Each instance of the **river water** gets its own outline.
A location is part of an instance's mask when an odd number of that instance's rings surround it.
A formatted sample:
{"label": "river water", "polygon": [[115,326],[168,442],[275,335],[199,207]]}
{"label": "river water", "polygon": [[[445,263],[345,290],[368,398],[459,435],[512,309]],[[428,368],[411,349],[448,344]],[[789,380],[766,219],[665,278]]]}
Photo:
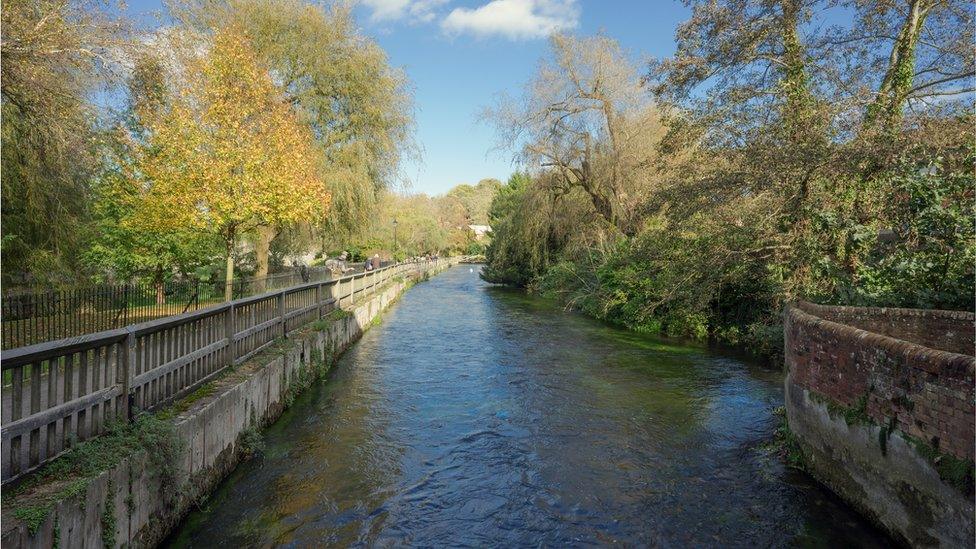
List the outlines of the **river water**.
{"label": "river water", "polygon": [[238,467],[200,510],[193,512],[167,544],[196,547],[363,545],[474,546],[660,545],[667,546],[884,546],[888,540],[803,474],[789,470],[765,446],[778,422],[773,410],[782,404],[781,374],[707,348],[629,333],[563,310],[555,304],[479,281],[476,267],[461,265],[412,288],[341,359],[326,379],[311,388],[266,432],[264,453]]}

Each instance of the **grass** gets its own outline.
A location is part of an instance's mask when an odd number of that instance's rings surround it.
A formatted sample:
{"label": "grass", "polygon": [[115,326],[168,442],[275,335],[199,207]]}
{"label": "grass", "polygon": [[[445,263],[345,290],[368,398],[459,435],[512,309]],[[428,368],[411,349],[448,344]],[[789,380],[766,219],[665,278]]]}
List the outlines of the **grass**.
{"label": "grass", "polygon": [[831,417],[842,417],[848,426],[853,426],[861,424],[874,424],[874,421],[868,416],[866,411],[870,390],[859,397],[855,404],[849,407],[838,404],[828,398],[813,391],[809,392],[810,398],[815,402],[825,405]]}
{"label": "grass", "polygon": [[190,408],[194,403],[204,398],[211,396],[216,390],[216,384],[212,381],[203,385],[176,403],[166,411],[170,412],[168,415],[174,416],[184,412]]}
{"label": "grass", "polygon": [[251,420],[250,425],[241,432],[238,438],[238,442],[242,458],[245,460],[260,454],[264,451],[265,443],[261,430],[260,422],[257,419],[255,410],[252,408],[250,416]]}
{"label": "grass", "polygon": [[101,518],[101,531],[103,546],[107,549],[114,549],[116,542],[116,533],[117,525],[116,518],[114,481],[109,478],[106,501]]}

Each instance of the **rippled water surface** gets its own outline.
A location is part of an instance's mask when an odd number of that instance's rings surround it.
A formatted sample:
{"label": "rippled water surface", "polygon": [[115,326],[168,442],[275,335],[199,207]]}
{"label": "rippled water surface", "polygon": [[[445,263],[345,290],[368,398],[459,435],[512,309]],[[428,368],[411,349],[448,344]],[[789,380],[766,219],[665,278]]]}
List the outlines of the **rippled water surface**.
{"label": "rippled water surface", "polygon": [[483,283],[469,266],[458,266],[412,289],[340,360],[327,379],[311,388],[266,434],[264,455],[241,465],[200,510],[193,513],[169,543],[191,547],[288,545],[554,546],[608,544],[686,546],[883,545],[885,538],[803,475],[789,471],[763,447],[778,422],[772,411],[782,403],[781,375],[714,351],[628,333],[564,311],[548,302]]}

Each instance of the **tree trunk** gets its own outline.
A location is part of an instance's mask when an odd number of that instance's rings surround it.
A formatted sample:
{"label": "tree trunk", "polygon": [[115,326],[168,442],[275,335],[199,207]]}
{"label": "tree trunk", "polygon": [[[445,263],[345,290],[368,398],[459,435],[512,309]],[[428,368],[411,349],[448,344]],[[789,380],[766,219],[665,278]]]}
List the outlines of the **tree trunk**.
{"label": "tree trunk", "polygon": [[255,244],[256,266],[256,271],[254,277],[258,292],[263,291],[267,285],[266,280],[269,269],[269,255],[271,243],[278,234],[277,228],[270,226],[260,226],[257,230],[257,240]]}
{"label": "tree trunk", "polygon": [[865,117],[865,128],[870,129],[880,128],[889,130],[899,121],[915,76],[915,56],[919,37],[932,4],[927,0],[912,0],[904,22],[900,30],[889,57],[889,65],[874,100],[867,110]]}
{"label": "tree trunk", "polygon": [[813,98],[810,91],[805,62],[805,49],[800,40],[798,32],[801,4],[800,0],[781,0],[782,16],[781,28],[784,52],[782,60],[785,66],[782,81],[785,97],[783,120],[789,139],[795,143],[804,142],[808,131],[813,104]]}
{"label": "tree trunk", "polygon": [[157,266],[155,273],[154,282],[156,298],[156,305],[165,305],[165,293],[163,275],[163,267]]}
{"label": "tree trunk", "polygon": [[234,253],[235,238],[232,231],[226,239],[226,248],[225,291],[225,301],[232,301],[233,297],[233,286],[234,264],[233,251]]}

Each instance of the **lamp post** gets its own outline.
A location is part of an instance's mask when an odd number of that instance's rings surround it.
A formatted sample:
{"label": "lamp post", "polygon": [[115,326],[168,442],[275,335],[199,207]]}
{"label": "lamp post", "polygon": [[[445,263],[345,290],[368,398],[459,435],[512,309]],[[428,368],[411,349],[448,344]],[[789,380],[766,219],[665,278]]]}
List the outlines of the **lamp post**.
{"label": "lamp post", "polygon": [[397,227],[398,223],[396,219],[394,218],[392,222],[393,228],[393,248],[394,254],[396,253],[397,249]]}

